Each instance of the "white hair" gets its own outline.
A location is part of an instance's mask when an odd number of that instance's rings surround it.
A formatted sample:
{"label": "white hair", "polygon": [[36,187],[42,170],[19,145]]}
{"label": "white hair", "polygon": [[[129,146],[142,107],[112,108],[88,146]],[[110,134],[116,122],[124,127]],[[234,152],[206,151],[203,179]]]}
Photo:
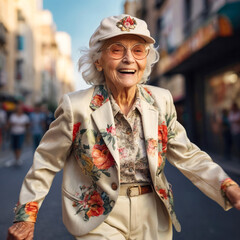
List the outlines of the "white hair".
{"label": "white hair", "polygon": [[[101,52],[98,50],[103,46],[105,42],[103,40],[102,42],[98,42],[93,46],[90,48],[85,48],[81,50],[82,55],[79,60],[78,63],[78,68],[81,73],[83,78],[87,84],[94,85],[99,85],[104,83],[105,81],[104,75],[103,71],[99,72],[96,68],[95,63],[101,56]],[[150,76],[153,65],[159,60],[159,54],[156,48],[154,48],[153,44],[149,44],[150,49],[149,53],[147,57],[147,62],[145,70],[141,80],[140,83],[145,83],[148,81],[148,77]]]}

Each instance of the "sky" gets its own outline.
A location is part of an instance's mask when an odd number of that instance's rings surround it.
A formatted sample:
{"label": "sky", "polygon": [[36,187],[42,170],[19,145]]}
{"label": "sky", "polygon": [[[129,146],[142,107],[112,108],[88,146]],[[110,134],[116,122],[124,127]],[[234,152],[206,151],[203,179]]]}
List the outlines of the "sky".
{"label": "sky", "polygon": [[88,46],[89,39],[99,24],[102,19],[109,16],[122,14],[124,10],[123,4],[124,5],[125,0],[67,0],[63,1],[55,0],[43,0],[43,8],[51,11],[55,23],[58,31],[62,31],[66,32],[71,36],[72,42],[72,58],[74,66],[74,70],[75,82],[76,90],[80,89],[84,89],[90,86],[84,82],[81,76],[77,69],[77,62],[80,56],[80,49]]}

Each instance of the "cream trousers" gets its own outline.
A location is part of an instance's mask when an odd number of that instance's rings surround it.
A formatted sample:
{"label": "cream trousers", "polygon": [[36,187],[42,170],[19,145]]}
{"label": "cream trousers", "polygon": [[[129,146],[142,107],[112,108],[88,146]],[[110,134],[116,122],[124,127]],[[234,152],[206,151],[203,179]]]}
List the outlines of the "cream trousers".
{"label": "cream trousers", "polygon": [[168,214],[161,200],[156,196],[155,192],[145,194],[141,195],[132,197],[123,196],[119,196],[114,208],[106,220],[95,229],[83,236],[79,237],[74,237],[78,240],[172,240],[172,224]]}

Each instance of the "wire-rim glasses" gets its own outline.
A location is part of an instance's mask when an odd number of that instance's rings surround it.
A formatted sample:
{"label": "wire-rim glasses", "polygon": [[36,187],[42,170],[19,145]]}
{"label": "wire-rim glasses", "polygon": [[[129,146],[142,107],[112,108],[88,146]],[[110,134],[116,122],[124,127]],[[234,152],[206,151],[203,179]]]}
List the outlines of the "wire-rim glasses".
{"label": "wire-rim glasses", "polygon": [[[117,43],[119,42],[112,44],[105,49],[101,49],[101,51],[106,50],[108,54],[111,58],[116,59],[116,60],[124,58],[125,54],[126,55],[128,48],[121,43]],[[131,52],[133,57],[137,60],[141,60],[145,58],[146,58],[149,53],[150,49],[150,47],[145,44],[141,43],[135,43],[130,49]]]}

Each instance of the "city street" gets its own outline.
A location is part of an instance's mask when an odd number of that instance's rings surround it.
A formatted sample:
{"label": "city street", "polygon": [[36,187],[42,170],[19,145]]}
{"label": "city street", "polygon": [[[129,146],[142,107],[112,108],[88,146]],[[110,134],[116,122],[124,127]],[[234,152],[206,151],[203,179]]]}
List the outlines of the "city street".
{"label": "city street", "polygon": [[[232,179],[240,185],[240,16],[240,0],[181,0],[113,0],[84,1],[32,0],[0,0],[0,211],[0,240],[6,240],[9,228],[13,223],[22,183],[32,165],[34,152],[41,143],[36,155],[36,163],[21,193],[21,204],[17,212],[16,221],[35,221],[39,209],[33,240],[74,240],[62,222],[62,192],[64,196],[64,221],[70,225],[74,234],[76,228],[82,233],[90,225],[94,227],[94,219],[103,220],[115,206],[114,191],[125,194],[121,183],[148,181],[148,186],[137,186],[140,193],[145,194],[153,191],[161,197],[167,212],[172,218],[176,228],[181,229],[175,220],[174,209],[182,230],[179,234],[173,227],[173,240],[240,240],[240,211],[234,208],[226,211],[192,184],[180,171],[167,162],[165,167],[164,159],[173,157],[182,171],[204,191],[221,203],[225,200],[220,194],[226,194],[237,208],[240,200],[240,188],[227,188],[235,184]],[[131,219],[137,220],[134,224],[118,217],[121,224],[125,221],[129,232],[144,233],[150,224],[152,233],[159,228],[153,224],[153,212],[166,216],[152,199],[140,204],[132,199],[130,209],[118,198],[119,207],[124,214],[128,212]],[[215,162],[221,166],[230,178],[211,162],[207,167],[204,155],[199,155],[200,149],[207,152]],[[131,209],[133,205],[138,213],[149,213],[151,219],[142,214],[143,226]],[[64,182],[62,170],[54,176],[52,175],[64,166]],[[40,206],[40,202],[51,185],[49,192]],[[161,226],[169,222],[158,218]],[[67,219],[68,210],[76,211]],[[145,240],[167,240],[164,236],[159,239],[140,239]],[[128,195],[133,190],[126,186]],[[149,195],[139,196],[144,201]],[[131,225],[137,225],[139,230],[134,229]],[[83,220],[78,222],[78,213]],[[114,172],[116,161],[118,171]],[[104,236],[110,231],[104,229]],[[173,203],[171,189],[175,197]],[[219,193],[213,197],[215,189]],[[149,209],[152,204],[155,212]],[[152,238],[145,234],[143,238]]]}
{"label": "city street", "polygon": [[[182,226],[182,232],[178,233],[174,231],[174,240],[226,240],[238,240],[240,235],[240,212],[234,209],[227,212],[223,210],[214,202],[206,197],[197,189],[178,171],[167,163],[166,174],[173,187],[175,198],[176,211]],[[21,158],[25,161],[22,167],[4,167],[4,162],[12,158],[12,153],[6,151],[0,155],[0,168],[1,196],[0,235],[0,239],[6,239],[7,229],[11,224],[13,217],[13,207],[17,201],[21,183],[31,164],[32,158],[32,151],[30,147],[26,147]],[[62,222],[61,213],[61,180],[62,174],[60,173],[55,178],[49,194],[45,200],[43,205],[39,213],[35,233],[35,240],[70,240],[74,238],[67,232]],[[238,174],[236,166],[234,173],[228,172],[231,177],[239,182],[240,171]]]}

